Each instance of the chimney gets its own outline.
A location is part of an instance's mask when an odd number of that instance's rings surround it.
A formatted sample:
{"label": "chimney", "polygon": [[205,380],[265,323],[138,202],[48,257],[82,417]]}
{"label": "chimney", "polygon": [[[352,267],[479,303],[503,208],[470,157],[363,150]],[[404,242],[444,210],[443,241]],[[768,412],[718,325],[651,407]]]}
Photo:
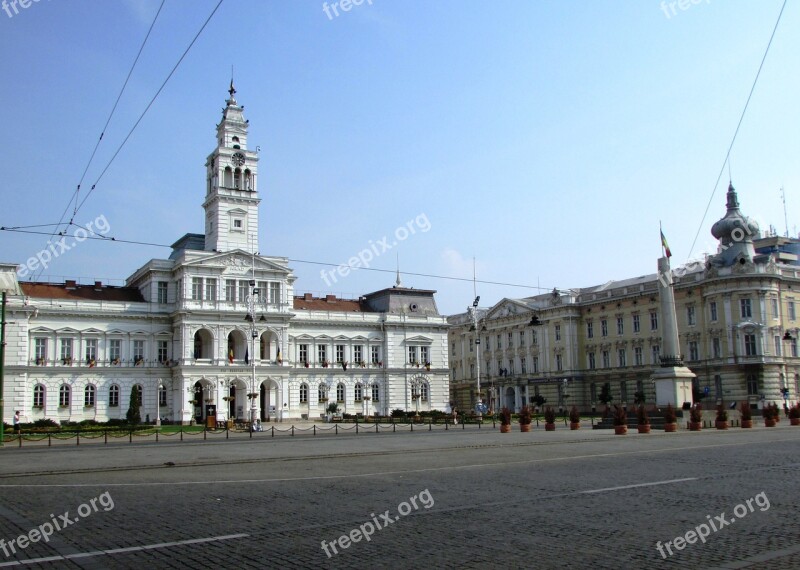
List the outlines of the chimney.
{"label": "chimney", "polygon": [[76,290],[77,288],[76,280],[65,280],[65,289],[68,290]]}
{"label": "chimney", "polygon": [[331,303],[336,301],[336,296],[334,295],[329,295],[331,294],[325,296],[327,297],[325,298],[326,302],[330,302]]}
{"label": "chimney", "polygon": [[312,299],[312,294],[310,293],[305,293],[303,297],[303,300],[307,301],[311,301]]}
{"label": "chimney", "polygon": [[97,291],[101,291],[102,289],[102,282],[100,281],[95,281],[94,284],[94,290]]}

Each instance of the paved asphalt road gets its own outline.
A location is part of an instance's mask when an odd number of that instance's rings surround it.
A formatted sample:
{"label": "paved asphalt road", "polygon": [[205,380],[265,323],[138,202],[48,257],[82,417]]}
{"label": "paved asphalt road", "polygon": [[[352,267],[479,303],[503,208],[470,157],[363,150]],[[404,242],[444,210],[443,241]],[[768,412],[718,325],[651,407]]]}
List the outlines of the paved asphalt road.
{"label": "paved asphalt road", "polygon": [[186,443],[90,445],[0,450],[0,568],[499,568],[726,568],[767,567],[772,570],[800,568],[800,476],[800,429],[781,422],[779,428],[620,436],[592,430],[500,434],[494,429],[309,437],[258,438]]}

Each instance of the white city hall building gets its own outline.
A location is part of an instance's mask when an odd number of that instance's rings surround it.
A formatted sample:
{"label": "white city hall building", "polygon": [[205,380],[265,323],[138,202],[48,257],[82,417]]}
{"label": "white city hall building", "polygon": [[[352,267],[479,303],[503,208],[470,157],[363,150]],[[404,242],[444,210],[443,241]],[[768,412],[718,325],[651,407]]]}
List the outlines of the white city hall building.
{"label": "white city hall building", "polygon": [[287,258],[258,255],[258,153],[247,148],[248,126],[232,87],[217,132],[217,145],[206,161],[205,234],[187,234],[173,244],[169,259],[153,259],[128,277],[125,288],[101,284],[17,282],[15,265],[0,265],[0,271],[18,290],[7,298],[4,420],[9,423],[15,411],[20,409],[23,422],[47,418],[60,421],[125,419],[134,389],[141,394],[140,418],[188,423],[216,412],[217,419],[259,419],[319,418],[334,401],[342,413],[386,416],[396,407],[408,411],[445,410],[449,403],[446,318],[439,314],[432,291],[395,286],[348,301],[331,295],[321,298],[294,294],[294,277]]}

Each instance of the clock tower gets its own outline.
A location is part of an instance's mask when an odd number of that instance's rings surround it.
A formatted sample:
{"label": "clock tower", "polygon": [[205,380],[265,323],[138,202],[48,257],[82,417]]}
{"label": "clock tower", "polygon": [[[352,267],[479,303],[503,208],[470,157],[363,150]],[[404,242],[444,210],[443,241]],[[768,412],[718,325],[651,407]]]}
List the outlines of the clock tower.
{"label": "clock tower", "polygon": [[222,120],[217,126],[217,147],[208,157],[206,162],[207,176],[207,190],[203,207],[205,211],[205,250],[223,252],[239,249],[252,253],[258,252],[258,208],[260,201],[257,191],[257,170],[258,156],[256,152],[247,149],[248,121],[243,118],[243,107],[238,105],[234,95],[236,91],[231,80],[229,92],[230,96],[226,101]]}

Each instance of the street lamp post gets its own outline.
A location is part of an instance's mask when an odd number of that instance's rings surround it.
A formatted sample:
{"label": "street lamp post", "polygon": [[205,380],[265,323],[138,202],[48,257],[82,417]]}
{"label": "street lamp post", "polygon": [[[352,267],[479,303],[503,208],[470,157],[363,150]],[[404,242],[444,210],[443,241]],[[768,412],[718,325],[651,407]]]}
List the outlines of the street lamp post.
{"label": "street lamp post", "polygon": [[480,346],[480,332],[478,328],[478,323],[479,319],[478,314],[478,307],[480,299],[480,296],[476,296],[472,306],[468,308],[468,313],[472,321],[472,325],[471,330],[475,332],[476,336],[475,344],[476,346],[476,403],[475,408],[478,420],[482,420],[483,407],[480,397],[481,393],[480,374],[481,359]]}
{"label": "street lamp post", "polygon": [[156,405],[155,426],[160,429],[161,424],[160,411],[161,401],[160,397],[161,391],[164,387],[161,380],[159,378],[156,382]]}
{"label": "street lamp post", "polygon": [[5,319],[6,311],[7,294],[4,290],[2,293],[2,308],[0,314],[0,447],[4,446],[4,425],[3,421],[4,417],[4,401],[3,397],[4,385],[3,381],[4,377],[5,339],[5,329],[6,323]]}
{"label": "street lamp post", "polygon": [[257,406],[256,399],[257,395],[256,388],[256,339],[258,335],[255,322],[255,307],[256,297],[259,291],[255,286],[256,282],[252,278],[249,283],[251,294],[247,297],[248,313],[245,319],[250,325],[251,361],[251,390],[249,397],[251,402],[250,413],[250,429],[253,431],[257,417]]}

